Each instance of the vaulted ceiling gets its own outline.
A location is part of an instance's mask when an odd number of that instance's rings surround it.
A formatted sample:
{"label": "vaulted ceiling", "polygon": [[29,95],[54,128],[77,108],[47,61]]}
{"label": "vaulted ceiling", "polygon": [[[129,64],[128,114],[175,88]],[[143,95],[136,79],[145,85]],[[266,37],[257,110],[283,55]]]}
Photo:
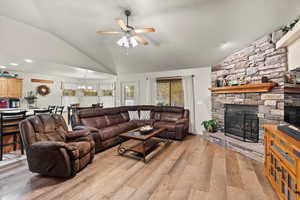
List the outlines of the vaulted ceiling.
{"label": "vaulted ceiling", "polygon": [[[300,14],[300,0],[294,0],[151,0],[22,0],[0,0],[0,55],[11,59],[31,58],[42,62],[79,67],[112,74],[123,73],[158,71],[207,66],[217,62],[235,50],[289,22]],[[136,27],[154,27],[156,32],[142,35],[151,45],[129,49],[128,53],[116,45],[116,41],[120,38],[120,35],[96,35],[97,30],[120,30],[113,20],[117,18],[124,18],[124,9],[130,9],[133,15],[129,22]]]}

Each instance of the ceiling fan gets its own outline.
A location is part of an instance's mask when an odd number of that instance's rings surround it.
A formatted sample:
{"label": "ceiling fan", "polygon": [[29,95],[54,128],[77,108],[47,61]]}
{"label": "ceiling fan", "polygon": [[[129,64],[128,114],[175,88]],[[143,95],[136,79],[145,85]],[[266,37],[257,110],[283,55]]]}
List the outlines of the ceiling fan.
{"label": "ceiling fan", "polygon": [[137,29],[134,27],[129,25],[128,20],[129,16],[131,16],[131,11],[129,10],[125,10],[126,19],[127,19],[126,23],[121,19],[116,19],[116,23],[121,27],[121,31],[97,31],[98,34],[124,34],[124,35],[121,39],[117,41],[117,44],[122,47],[128,48],[133,47],[135,47],[140,43],[144,45],[148,45],[149,44],[148,41],[147,41],[137,34],[155,32],[155,29],[153,28],[143,28]]}

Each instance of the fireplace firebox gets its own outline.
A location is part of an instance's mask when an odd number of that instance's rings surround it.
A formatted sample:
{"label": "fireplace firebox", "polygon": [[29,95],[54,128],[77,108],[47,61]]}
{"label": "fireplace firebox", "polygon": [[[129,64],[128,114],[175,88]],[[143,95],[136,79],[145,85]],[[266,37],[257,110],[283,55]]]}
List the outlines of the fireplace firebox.
{"label": "fireplace firebox", "polygon": [[226,104],[225,107],[225,116],[224,129],[225,135],[241,140],[247,142],[253,142],[257,143],[259,140],[259,120],[257,115],[258,113],[258,106],[256,105],[242,105],[230,104]]}

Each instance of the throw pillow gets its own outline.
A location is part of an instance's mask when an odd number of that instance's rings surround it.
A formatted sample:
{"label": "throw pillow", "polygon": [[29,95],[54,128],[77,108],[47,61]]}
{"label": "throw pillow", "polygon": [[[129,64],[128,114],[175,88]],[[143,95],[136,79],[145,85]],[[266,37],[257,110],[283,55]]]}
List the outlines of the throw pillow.
{"label": "throw pillow", "polygon": [[130,120],[139,120],[139,116],[138,111],[128,111]]}
{"label": "throw pillow", "polygon": [[151,111],[149,110],[141,110],[140,113],[140,120],[150,120],[150,115]]}

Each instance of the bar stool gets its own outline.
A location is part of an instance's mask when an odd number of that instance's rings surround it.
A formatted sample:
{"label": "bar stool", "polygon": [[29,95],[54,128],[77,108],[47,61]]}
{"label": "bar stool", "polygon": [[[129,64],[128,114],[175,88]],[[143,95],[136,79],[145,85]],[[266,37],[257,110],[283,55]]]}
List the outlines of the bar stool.
{"label": "bar stool", "polygon": [[56,106],[54,105],[49,105],[48,107],[48,111],[49,109],[51,113],[54,113],[55,109],[56,111]]}
{"label": "bar stool", "polygon": [[51,114],[52,113],[51,110],[47,109],[43,110],[34,110],[34,115],[43,114]]}
{"label": "bar stool", "polygon": [[[3,152],[3,147],[13,145],[13,150],[16,151],[18,143],[20,144],[21,148],[21,152],[22,156],[24,154],[24,150],[21,135],[20,137],[19,122],[25,119],[26,117],[26,111],[22,111],[20,112],[4,112],[0,113],[0,161],[4,160],[3,159],[3,155],[4,151]],[[4,144],[4,140],[3,140],[5,136],[13,136],[13,142],[11,143]],[[19,136],[19,142],[18,142],[17,137]]]}
{"label": "bar stool", "polygon": [[74,111],[75,113],[76,108],[77,108],[81,105],[79,104],[72,104],[67,107],[68,115],[68,125],[70,125],[71,121],[71,116],[73,113]]}
{"label": "bar stool", "polygon": [[57,106],[55,110],[55,114],[57,114],[62,115],[64,108],[64,106]]}

